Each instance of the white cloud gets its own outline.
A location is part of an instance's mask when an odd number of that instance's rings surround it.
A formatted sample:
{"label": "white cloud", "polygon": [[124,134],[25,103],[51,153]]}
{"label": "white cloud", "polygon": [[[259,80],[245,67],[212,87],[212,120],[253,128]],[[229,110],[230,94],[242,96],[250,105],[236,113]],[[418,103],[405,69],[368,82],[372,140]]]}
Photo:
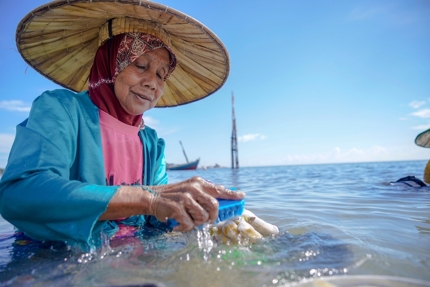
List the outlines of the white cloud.
{"label": "white cloud", "polygon": [[430,109],[424,109],[417,111],[411,114],[414,116],[416,116],[422,118],[430,118]]}
{"label": "white cloud", "polygon": [[409,103],[409,106],[415,109],[419,108],[420,107],[426,103],[425,101],[411,101],[413,102]]}
{"label": "white cloud", "polygon": [[13,134],[0,134],[0,152],[5,152],[9,153],[10,150],[12,146],[13,140],[14,142],[15,135]]}
{"label": "white cloud", "polygon": [[387,149],[383,147],[379,146],[374,146],[370,148],[370,152],[373,154],[385,154],[387,153]]}
{"label": "white cloud", "polygon": [[23,102],[19,100],[12,100],[8,101],[0,101],[0,109],[4,109],[12,111],[25,112],[29,112],[31,107],[31,106],[26,104]]}
{"label": "white cloud", "polygon": [[238,141],[241,142],[245,142],[258,140],[262,140],[266,139],[266,136],[262,135],[258,133],[254,133],[256,134],[248,134],[241,136],[238,137]]}
{"label": "white cloud", "polygon": [[412,143],[402,146],[397,145],[379,146],[379,145],[364,147],[356,147],[344,149],[338,147],[313,153],[304,151],[304,153],[293,153],[277,154],[252,157],[250,154],[246,159],[241,161],[241,166],[287,165],[318,164],[336,164],[341,163],[395,161],[412,160],[421,160],[429,158],[428,149],[420,148],[416,146]]}
{"label": "white cloud", "polygon": [[145,125],[147,125],[151,127],[152,127],[156,126],[159,122],[159,121],[149,116],[145,116],[145,114],[143,117]]}
{"label": "white cloud", "polygon": [[384,23],[395,26],[403,26],[417,23],[421,23],[426,20],[426,14],[420,11],[403,9],[402,5],[397,5],[392,1],[386,1],[385,3],[386,5],[375,6],[372,1],[371,6],[365,7],[363,6],[357,7],[350,12],[348,16],[350,20],[355,21],[367,21],[371,20],[378,19],[378,21],[384,21]]}
{"label": "white cloud", "polygon": [[429,129],[430,128],[430,124],[424,124],[426,125],[422,125],[411,127],[411,129],[424,131],[425,130]]}
{"label": "white cloud", "polygon": [[351,20],[362,20],[371,18],[375,16],[384,12],[384,9],[380,7],[366,8],[362,7],[358,7],[358,8],[353,9],[349,16]]}
{"label": "white cloud", "polygon": [[365,149],[352,148],[344,152],[339,151],[338,156],[339,159],[347,161],[360,161],[365,158],[369,160],[371,160],[385,154],[387,152],[386,148],[379,146],[372,146],[371,148]]}
{"label": "white cloud", "polygon": [[287,155],[282,162],[282,164],[304,164],[327,163],[357,162],[365,162],[378,161],[385,160],[389,154],[386,148],[379,146],[373,146],[367,149],[351,148],[344,151],[338,147],[333,148],[333,150],[324,153],[314,154],[291,155]]}

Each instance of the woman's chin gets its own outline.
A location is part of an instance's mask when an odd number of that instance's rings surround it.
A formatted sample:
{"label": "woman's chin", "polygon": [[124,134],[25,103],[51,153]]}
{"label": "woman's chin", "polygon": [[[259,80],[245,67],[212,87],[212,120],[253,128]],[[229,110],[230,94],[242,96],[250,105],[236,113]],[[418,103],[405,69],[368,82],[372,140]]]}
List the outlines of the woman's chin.
{"label": "woman's chin", "polygon": [[141,105],[135,104],[135,105],[129,108],[125,108],[123,107],[126,112],[131,115],[135,116],[143,114],[143,113],[151,108],[149,105]]}

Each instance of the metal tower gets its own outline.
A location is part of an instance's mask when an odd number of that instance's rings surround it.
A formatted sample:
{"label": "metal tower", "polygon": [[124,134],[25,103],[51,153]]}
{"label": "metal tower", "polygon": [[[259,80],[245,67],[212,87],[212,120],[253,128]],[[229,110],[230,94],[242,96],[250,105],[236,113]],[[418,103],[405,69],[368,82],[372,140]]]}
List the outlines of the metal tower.
{"label": "metal tower", "polygon": [[232,125],[233,127],[231,139],[231,153],[232,169],[239,168],[238,150],[237,139],[236,122],[234,108],[234,96],[232,91]]}

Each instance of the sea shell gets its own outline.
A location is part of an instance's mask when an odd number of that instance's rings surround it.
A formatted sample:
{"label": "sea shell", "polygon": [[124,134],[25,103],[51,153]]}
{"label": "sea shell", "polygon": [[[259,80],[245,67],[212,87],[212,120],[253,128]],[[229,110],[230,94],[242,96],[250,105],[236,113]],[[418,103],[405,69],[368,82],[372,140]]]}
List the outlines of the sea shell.
{"label": "sea shell", "polygon": [[255,242],[259,239],[263,238],[263,236],[257,231],[248,223],[241,217],[236,221],[237,226],[237,230],[238,230],[242,238],[248,239],[251,242]]}
{"label": "sea shell", "polygon": [[248,210],[244,210],[243,214],[225,221],[217,223],[216,225],[211,226],[209,230],[210,234],[217,242],[225,244],[236,243],[246,244],[248,242],[254,243],[266,236],[274,235],[279,233],[278,228],[274,225],[270,224],[259,218],[254,214]]}
{"label": "sea shell", "polygon": [[222,225],[221,230],[222,228],[222,233],[229,239],[233,241],[233,242],[237,242],[239,234],[238,228],[237,224],[233,221],[232,220],[228,220]]}
{"label": "sea shell", "polygon": [[262,235],[265,236],[275,235],[279,233],[279,230],[277,226],[271,224],[266,222],[260,218],[250,211],[245,209],[242,215],[249,224],[257,231]]}
{"label": "sea shell", "polygon": [[236,243],[237,241],[237,239],[233,239],[235,240],[230,239],[225,235],[223,233],[221,229],[218,229],[216,235],[217,242],[224,244]]}

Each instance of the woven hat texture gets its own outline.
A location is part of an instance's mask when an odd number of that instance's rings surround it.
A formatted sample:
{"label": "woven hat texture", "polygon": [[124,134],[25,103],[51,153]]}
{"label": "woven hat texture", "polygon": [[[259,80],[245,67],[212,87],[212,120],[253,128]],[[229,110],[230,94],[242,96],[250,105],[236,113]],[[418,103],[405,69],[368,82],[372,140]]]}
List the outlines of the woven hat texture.
{"label": "woven hat texture", "polygon": [[109,37],[108,23],[110,19],[112,35],[129,32],[142,32],[152,34],[158,37],[167,45],[171,47],[177,58],[177,65],[175,70],[167,80],[162,98],[157,102],[157,107],[168,107],[181,105],[201,99],[217,91],[225,82],[228,76],[230,67],[228,52],[219,38],[205,26],[193,18],[166,6],[156,3],[144,0],[57,0],[41,6],[35,9],[22,19],[17,28],[16,41],[18,49],[25,61],[36,70],[49,79],[66,88],[78,92],[88,89],[88,77],[97,48]]}
{"label": "woven hat texture", "polygon": [[415,140],[416,145],[423,147],[429,148],[430,146],[430,129],[424,131],[417,135],[417,136]]}

